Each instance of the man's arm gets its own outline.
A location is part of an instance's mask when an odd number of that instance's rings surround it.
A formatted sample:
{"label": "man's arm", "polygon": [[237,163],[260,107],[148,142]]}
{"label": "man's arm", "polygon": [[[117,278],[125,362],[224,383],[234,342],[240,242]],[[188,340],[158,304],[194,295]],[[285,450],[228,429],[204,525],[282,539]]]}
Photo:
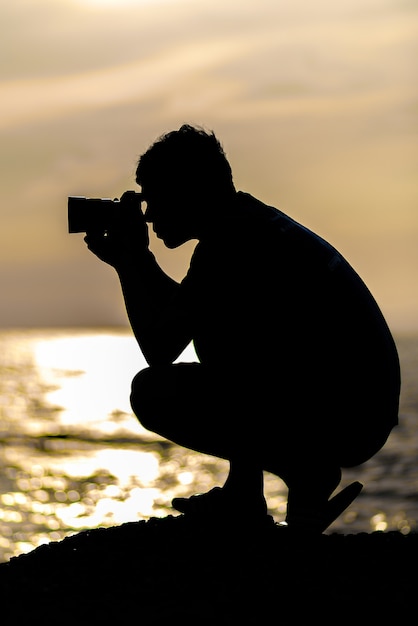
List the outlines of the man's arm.
{"label": "man's arm", "polygon": [[127,312],[133,332],[149,365],[162,365],[172,363],[181,353],[191,340],[191,333],[186,324],[185,313],[181,308],[177,296],[180,285],[162,271],[151,252],[147,250],[135,266],[123,264],[115,268],[119,276]]}
{"label": "man's arm", "polygon": [[191,341],[191,332],[188,327],[186,311],[181,310],[178,293],[181,286],[162,270],[148,247],[149,243],[147,225],[138,204],[138,200],[134,193],[128,192],[121,199],[122,218],[106,233],[88,232],[85,240],[90,250],[102,260],[114,267],[120,280],[126,308],[131,327],[146,360],[149,365],[171,364]]}

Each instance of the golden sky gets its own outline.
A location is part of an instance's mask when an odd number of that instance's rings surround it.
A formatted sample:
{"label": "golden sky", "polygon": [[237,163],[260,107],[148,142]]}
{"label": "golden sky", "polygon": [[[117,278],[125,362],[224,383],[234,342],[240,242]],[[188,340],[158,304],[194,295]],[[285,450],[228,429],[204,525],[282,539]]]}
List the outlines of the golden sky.
{"label": "golden sky", "polygon": [[[0,133],[1,183],[0,286],[2,293],[0,326],[54,326],[127,324],[116,274],[86,250],[81,235],[67,235],[67,195],[117,197],[126,189],[133,189],[137,157],[161,134],[188,121],[216,131],[232,164],[236,186],[283,210],[334,244],[367,282],[395,333],[418,330],[418,282],[417,81],[418,3],[412,0],[143,0],[15,0],[0,7]],[[154,241],[152,246],[165,269],[180,280],[187,267],[191,246],[168,252]]]}

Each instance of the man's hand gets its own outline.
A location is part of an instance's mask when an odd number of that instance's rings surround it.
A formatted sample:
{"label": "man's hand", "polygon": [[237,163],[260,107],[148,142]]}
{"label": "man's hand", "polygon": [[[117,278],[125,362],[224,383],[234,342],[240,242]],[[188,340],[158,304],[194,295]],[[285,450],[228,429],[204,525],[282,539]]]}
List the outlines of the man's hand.
{"label": "man's hand", "polygon": [[148,227],[141,209],[141,195],[132,191],[126,191],[120,199],[120,205],[115,207],[115,214],[112,223],[106,231],[88,231],[84,239],[89,249],[100,259],[118,269],[128,264],[135,263],[135,260],[142,256],[149,246]]}

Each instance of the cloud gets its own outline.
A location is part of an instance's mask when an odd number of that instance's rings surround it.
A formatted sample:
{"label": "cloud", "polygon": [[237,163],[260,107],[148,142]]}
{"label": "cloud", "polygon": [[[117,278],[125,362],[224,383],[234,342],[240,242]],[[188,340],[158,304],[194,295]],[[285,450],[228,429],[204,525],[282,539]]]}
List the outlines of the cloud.
{"label": "cloud", "polygon": [[154,97],[156,93],[166,92],[174,89],[179,80],[190,74],[203,72],[225,62],[242,53],[242,46],[224,41],[212,41],[198,44],[179,46],[167,54],[157,55],[153,58],[131,62],[124,65],[64,77],[6,81],[0,84],[0,128],[5,129],[24,124],[51,119],[82,110],[99,109],[133,101],[143,102]]}
{"label": "cloud", "polygon": [[[364,103],[366,107],[405,96],[413,64],[413,56],[400,59],[398,47],[400,43],[404,54],[406,42],[413,42],[417,32],[415,21],[402,14],[359,17],[355,12],[344,22],[331,11],[322,10],[323,22],[305,10],[298,20],[288,16],[288,21],[268,20],[269,12],[277,19],[280,15],[271,3],[266,2],[267,14],[264,22],[251,4],[244,3],[241,15],[234,20],[243,27],[239,30],[231,18],[234,12],[225,8],[226,25],[220,26],[216,35],[210,28],[220,9],[215,5],[211,12],[203,6],[200,13],[208,16],[207,25],[203,19],[196,23],[197,12],[190,5],[189,16],[182,1],[177,6],[180,19],[172,29],[177,36],[167,34],[167,16],[163,13],[158,23],[155,13],[144,14],[144,24],[138,23],[138,44],[134,44],[132,24],[127,25],[128,61],[117,61],[123,54],[124,32],[118,18],[113,41],[109,40],[111,20],[106,22],[106,37],[100,38],[100,29],[87,30],[81,21],[78,46],[74,38],[75,23],[69,31],[63,31],[65,48],[55,39],[56,50],[51,48],[51,36],[47,37],[48,57],[54,58],[58,52],[66,63],[66,73],[58,75],[11,79],[0,82],[0,130],[67,116],[72,113],[110,107],[131,102],[146,102],[156,98],[167,99],[173,108],[189,107],[203,111],[214,102],[234,103],[233,107],[225,107],[226,117],[233,115],[248,116],[300,115],[309,112],[321,114],[351,108],[356,113]],[[72,52],[76,68],[83,60],[78,54],[77,47],[84,51],[84,66],[88,67],[93,59],[108,58],[107,65],[83,71],[70,73],[67,64]],[[163,23],[159,44],[151,43],[145,28],[158,30]],[[43,43],[38,40],[36,49],[38,56]],[[115,50],[113,63],[109,54],[109,47]],[[87,41],[92,52],[86,56]],[[176,3],[170,3],[172,12]],[[409,92],[415,88],[409,83]]]}
{"label": "cloud", "polygon": [[[346,254],[389,310],[401,320],[401,310],[418,311],[416,244],[416,115],[415,44],[418,30],[415,12],[405,10],[406,3],[390,4],[380,0],[320,0],[314,3],[303,0],[210,0],[173,0],[157,10],[150,2],[146,10],[82,10],[74,0],[17,0],[2,7],[3,53],[0,57],[0,108],[2,197],[0,243],[2,292],[10,320],[37,320],[68,320],[77,307],[77,321],[103,320],[104,303],[116,297],[117,309],[108,304],[107,321],[124,319],[116,283],[108,277],[109,269],[86,253],[81,239],[66,234],[66,195],[115,195],[132,185],[137,155],[160,134],[187,121],[215,129],[231,161],[237,186],[281,208],[330,240]],[[158,256],[165,269],[181,277],[188,255],[182,250],[177,257],[158,247]]]}

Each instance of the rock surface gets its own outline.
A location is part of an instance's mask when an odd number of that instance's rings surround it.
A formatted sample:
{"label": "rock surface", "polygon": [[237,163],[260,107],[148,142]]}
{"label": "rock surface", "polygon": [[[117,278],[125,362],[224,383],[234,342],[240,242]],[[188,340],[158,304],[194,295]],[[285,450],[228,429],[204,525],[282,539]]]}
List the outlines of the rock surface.
{"label": "rock surface", "polygon": [[416,610],[418,534],[403,535],[397,532],[378,532],[343,535],[335,534],[312,536],[293,533],[287,528],[274,524],[256,528],[237,520],[216,525],[192,521],[183,516],[169,517],[80,532],[64,540],[43,546],[0,565],[0,582],[3,623],[26,624],[50,621],[60,624],[160,624],[177,623],[198,625],[286,623],[310,623],[319,619],[322,624],[359,624],[411,620]]}

